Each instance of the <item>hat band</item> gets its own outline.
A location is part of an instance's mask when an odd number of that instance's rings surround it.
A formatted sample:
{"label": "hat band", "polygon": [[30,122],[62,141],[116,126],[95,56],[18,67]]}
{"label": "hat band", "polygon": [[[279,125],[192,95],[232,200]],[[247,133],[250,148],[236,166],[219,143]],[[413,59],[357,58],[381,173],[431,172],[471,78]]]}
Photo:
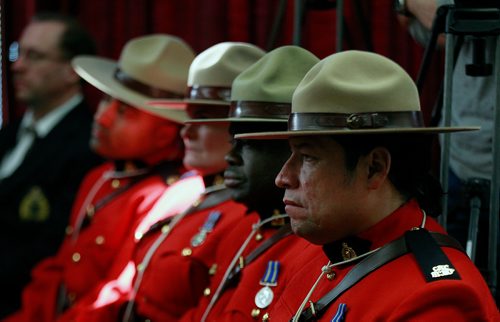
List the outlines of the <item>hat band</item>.
{"label": "hat band", "polygon": [[266,102],[246,101],[233,101],[230,106],[229,117],[236,118],[245,118],[256,117],[260,118],[281,119],[285,119],[285,120],[289,117],[291,110],[291,104],[287,103]]}
{"label": "hat band", "polygon": [[216,100],[220,100],[229,102],[231,94],[231,87],[204,86],[195,85],[188,88],[187,98],[192,99],[197,99]]}
{"label": "hat band", "polygon": [[114,77],[119,83],[128,88],[134,91],[152,98],[183,98],[183,95],[150,86],[139,81],[135,79],[129,75],[119,68],[117,68],[114,73]]}
{"label": "hat band", "polygon": [[289,118],[289,131],[316,130],[347,129],[355,130],[358,129],[370,129],[398,127],[407,128],[416,128],[423,127],[423,119],[420,111],[410,111],[410,112],[356,113],[351,114],[329,113],[292,113]]}
{"label": "hat band", "polygon": [[205,105],[191,104],[187,104],[186,111],[190,118],[195,119],[221,118],[227,118],[228,110],[228,105]]}

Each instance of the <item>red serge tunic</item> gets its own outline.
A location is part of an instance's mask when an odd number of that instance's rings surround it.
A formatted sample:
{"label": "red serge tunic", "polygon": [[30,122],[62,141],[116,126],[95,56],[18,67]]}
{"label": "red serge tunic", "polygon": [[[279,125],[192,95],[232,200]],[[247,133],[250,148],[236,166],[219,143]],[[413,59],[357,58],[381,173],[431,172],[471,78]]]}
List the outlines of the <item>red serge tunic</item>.
{"label": "red serge tunic", "polygon": [[[440,280],[427,283],[413,254],[409,253],[386,264],[368,275],[337,298],[328,308],[318,321],[465,321],[500,321],[498,310],[487,286],[479,271],[465,254],[453,248],[444,247],[443,250],[460,276],[460,280]],[[296,275],[288,281],[286,289],[266,317],[269,321],[288,321],[294,316],[311,289],[312,294],[309,300],[316,302],[337,285],[355,265],[355,263],[341,265],[332,268],[332,272],[321,277],[316,288],[311,288],[321,274],[321,269],[327,262],[320,263],[322,258],[309,253],[297,266]],[[420,227],[423,220],[423,213],[416,201],[412,200],[372,227],[356,236],[324,246],[324,250],[333,264],[342,261],[342,248],[350,247],[358,256],[384,245],[400,237],[407,231],[414,227]],[[425,228],[430,231],[444,232],[433,218],[427,218]]]}
{"label": "red serge tunic", "polygon": [[[165,177],[150,169],[116,172],[113,163],[107,162],[88,173],[81,185],[74,205],[67,231],[67,236],[56,255],[39,263],[32,272],[32,280],[23,293],[23,305],[21,310],[6,321],[55,321],[58,307],[62,306],[61,295],[66,297],[67,305],[71,305],[96,285],[105,277],[118,250],[138,219],[144,216],[167,187]],[[178,177],[179,165],[168,164],[170,174]]]}
{"label": "red serge tunic", "polygon": [[[111,297],[105,286],[93,302],[77,308],[63,317],[61,321],[121,321],[128,308],[128,302],[132,299],[134,305],[130,315],[139,320],[164,321],[177,321],[184,312],[196,305],[208,283],[209,276],[217,270],[214,250],[219,242],[225,242],[226,235],[238,224],[247,233],[257,218],[245,215],[246,207],[229,199],[226,189],[214,192],[209,196],[222,194],[218,201],[205,208],[203,202],[191,209],[180,219],[179,215],[157,223],[136,242],[131,253],[131,262],[134,268],[133,273],[127,277],[129,287],[116,290]],[[116,285],[123,284],[123,279],[117,278]],[[132,291],[132,287],[136,289],[136,294]]]}
{"label": "red serge tunic", "polygon": [[[243,247],[241,239],[242,232],[236,230],[228,235],[225,241],[217,250],[218,263],[223,264],[224,268],[217,271],[205,293],[204,297],[196,309],[190,311],[183,317],[182,321],[201,321],[204,316],[206,321],[251,321],[260,320],[264,312],[271,307],[280,296],[286,285],[285,281],[291,269],[290,263],[296,260],[303,250],[311,244],[291,234],[288,223],[284,227],[282,222],[281,226],[274,227],[269,224],[264,225],[255,230],[255,234],[250,236],[249,243],[242,249],[241,258],[245,258],[264,244],[268,243],[269,246],[250,262],[246,262],[237,258],[236,265],[241,268],[240,273],[234,276],[220,292],[215,301],[213,298],[225,277],[227,268],[237,252],[238,248]],[[270,262],[277,262],[279,267],[273,285],[268,286],[272,292],[274,300],[269,296],[269,292],[260,291],[266,286],[264,275],[271,274]],[[274,242],[269,243],[273,237],[287,229],[289,233]],[[311,245],[317,252],[321,254],[321,247]],[[208,305],[213,305],[210,310],[206,313]]]}

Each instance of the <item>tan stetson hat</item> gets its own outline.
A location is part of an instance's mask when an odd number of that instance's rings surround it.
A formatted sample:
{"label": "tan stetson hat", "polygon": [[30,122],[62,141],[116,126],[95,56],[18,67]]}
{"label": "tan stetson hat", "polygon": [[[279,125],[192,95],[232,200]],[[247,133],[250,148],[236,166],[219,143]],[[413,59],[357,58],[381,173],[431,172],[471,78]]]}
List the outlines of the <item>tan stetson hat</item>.
{"label": "tan stetson hat", "polygon": [[232,122],[287,122],[291,109],[292,94],[304,76],[319,60],[316,56],[301,47],[293,46],[284,46],[273,50],[265,55],[258,61],[235,78],[232,84],[231,103],[228,117],[217,119],[202,119],[189,121],[188,123]]}
{"label": "tan stetson hat", "polygon": [[[118,62],[106,58],[94,56],[77,56],[71,61],[76,72],[85,80],[103,92],[111,96],[140,109],[148,101],[154,98],[171,99],[180,99],[184,96],[185,86],[187,80],[189,67],[194,58],[194,52],[184,41],[177,37],[160,34],[154,34],[131,39],[123,48]],[[171,120],[182,123],[185,118],[185,113],[181,111],[172,111],[169,116],[161,115]]]}
{"label": "tan stetson hat", "polygon": [[187,83],[187,94],[185,99],[176,101],[166,100],[153,100],[143,107],[159,114],[166,113],[166,118],[170,109],[186,109],[190,106],[195,105],[205,105],[208,113],[210,109],[219,110],[217,114],[227,115],[227,108],[215,108],[214,105],[228,106],[231,94],[231,85],[235,77],[254,63],[266,53],[263,50],[252,44],[240,42],[224,42],[215,45],[207,49],[198,55],[193,61],[189,69],[189,75]]}
{"label": "tan stetson hat", "polygon": [[319,62],[307,73],[294,92],[292,102],[292,112],[288,121],[288,131],[244,134],[236,135],[236,138],[255,139],[277,139],[295,136],[394,133],[433,133],[477,130],[479,127],[424,127],[420,107],[418,91],[411,77],[398,65],[389,59],[374,53],[358,51],[345,51],[328,56]]}

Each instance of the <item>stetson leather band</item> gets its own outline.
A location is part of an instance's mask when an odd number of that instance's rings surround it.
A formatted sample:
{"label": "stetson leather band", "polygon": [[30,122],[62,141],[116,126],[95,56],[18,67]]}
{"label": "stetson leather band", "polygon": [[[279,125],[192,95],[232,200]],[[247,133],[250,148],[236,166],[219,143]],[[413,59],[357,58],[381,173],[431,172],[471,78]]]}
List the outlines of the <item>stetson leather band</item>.
{"label": "stetson leather band", "polygon": [[119,83],[128,88],[134,91],[152,98],[183,98],[183,95],[150,86],[139,81],[135,79],[123,71],[119,68],[117,68],[114,73],[114,77]]}
{"label": "stetson leather band", "polygon": [[285,119],[285,120],[289,117],[291,109],[291,104],[286,103],[266,102],[238,101],[232,103],[229,112],[229,117],[240,118],[258,117],[259,118]]}
{"label": "stetson leather band", "polygon": [[421,112],[417,111],[411,111],[409,112],[397,112],[365,113],[344,114],[336,113],[292,113],[289,118],[289,131],[314,130],[349,129],[355,130],[360,129],[393,128],[397,127],[408,128],[418,128],[424,126]]}
{"label": "stetson leather band", "polygon": [[204,86],[200,86],[196,85],[188,88],[187,98],[192,99],[220,100],[229,102],[231,94],[231,87]]}
{"label": "stetson leather band", "polygon": [[228,111],[229,107],[228,105],[205,105],[187,104],[186,111],[190,118],[195,119],[220,118],[227,118]]}

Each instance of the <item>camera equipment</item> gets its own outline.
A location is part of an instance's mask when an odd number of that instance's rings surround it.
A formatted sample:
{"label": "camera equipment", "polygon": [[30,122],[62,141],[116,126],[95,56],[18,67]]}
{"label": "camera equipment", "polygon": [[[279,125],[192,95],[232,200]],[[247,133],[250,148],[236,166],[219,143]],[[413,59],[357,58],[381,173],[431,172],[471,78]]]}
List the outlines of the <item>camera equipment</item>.
{"label": "camera equipment", "polygon": [[[443,32],[446,34],[444,87],[443,107],[442,114],[444,126],[451,126],[451,98],[454,63],[460,47],[461,41],[465,36],[472,37],[473,54],[472,62],[465,66],[467,75],[474,77],[493,75],[498,89],[500,73],[500,2],[491,0],[473,1],[458,0],[456,6],[452,5],[441,6],[437,11],[433,24],[431,36],[426,49],[417,80],[417,87],[421,88],[432,53],[435,49],[438,35]],[[500,151],[500,91],[495,91],[495,108],[492,140],[493,160],[493,171],[491,179],[489,198],[488,265],[486,279],[493,294],[496,294],[497,274],[497,251],[499,219],[499,211]],[[440,219],[441,224],[446,227],[448,208],[447,201],[450,139],[449,134],[443,134],[443,140],[440,173],[440,179],[445,195],[443,203],[443,214]],[[472,189],[471,200],[471,213],[468,242],[467,246],[470,250],[470,255],[475,255],[475,251],[477,235],[477,220],[480,203],[478,189]],[[496,36],[496,42],[494,64],[485,60],[485,37]],[[477,182],[473,187],[484,186]]]}

